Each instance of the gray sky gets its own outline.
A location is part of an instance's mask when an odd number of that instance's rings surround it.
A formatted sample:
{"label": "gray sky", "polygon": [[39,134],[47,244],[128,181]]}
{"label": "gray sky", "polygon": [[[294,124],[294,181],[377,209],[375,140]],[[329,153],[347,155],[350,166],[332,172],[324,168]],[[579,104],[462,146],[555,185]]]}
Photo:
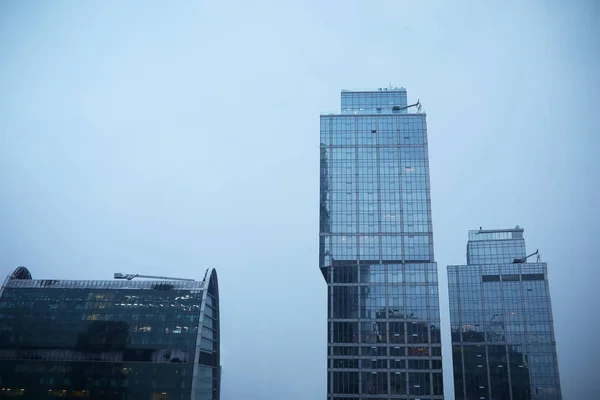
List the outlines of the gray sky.
{"label": "gray sky", "polygon": [[[428,116],[435,249],[439,268],[443,318],[447,319],[446,264],[464,264],[467,229],[524,226],[529,251],[538,248],[548,264],[564,399],[600,397],[597,381],[587,369],[600,354],[596,337],[600,324],[593,294],[600,276],[595,251],[600,245],[599,235],[591,227],[600,225],[600,170],[598,162],[600,7],[595,1],[418,2],[414,1],[181,1],[168,5],[160,1],[46,2],[0,1],[0,273],[7,274],[18,265],[27,265],[35,278],[110,279],[115,271],[202,277],[207,266],[216,267],[220,281],[222,327],[223,400],[324,399],[326,378],[326,287],[318,268],[319,113],[338,111],[340,89],[375,88],[391,84],[407,87],[409,101],[421,99]],[[445,381],[448,398],[453,399],[449,347],[445,347]]]}

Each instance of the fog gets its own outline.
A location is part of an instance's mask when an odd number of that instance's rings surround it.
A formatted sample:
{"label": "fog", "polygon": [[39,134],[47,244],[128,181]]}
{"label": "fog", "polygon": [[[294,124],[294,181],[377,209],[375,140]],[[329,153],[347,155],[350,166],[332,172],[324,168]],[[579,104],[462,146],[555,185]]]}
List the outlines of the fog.
{"label": "fog", "polygon": [[222,399],[324,399],[326,394],[326,285],[318,269],[319,114],[339,111],[341,90],[404,86],[410,103],[419,99],[427,112],[435,250],[439,270],[444,342],[445,389],[448,400],[453,398],[448,318],[446,264],[464,264],[468,229],[524,227],[528,251],[538,249],[548,266],[564,399],[600,398],[591,362],[600,352],[594,333],[600,328],[593,292],[600,277],[594,251],[600,244],[593,227],[599,226],[600,183],[598,159],[600,7],[593,1],[420,2],[396,1],[361,2],[199,1],[142,1],[0,2],[0,274],[9,274],[18,264],[27,266],[35,278],[80,279],[111,279],[114,272],[202,278],[208,266],[218,270],[221,301]]}

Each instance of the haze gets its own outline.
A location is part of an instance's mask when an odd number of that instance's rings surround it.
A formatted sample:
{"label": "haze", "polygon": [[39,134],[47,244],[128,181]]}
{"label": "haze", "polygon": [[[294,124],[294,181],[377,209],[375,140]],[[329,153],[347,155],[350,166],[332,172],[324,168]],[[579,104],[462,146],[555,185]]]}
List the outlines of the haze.
{"label": "haze", "polygon": [[600,399],[592,361],[600,355],[596,335],[600,327],[594,296],[600,276],[597,261],[600,192],[598,114],[600,84],[598,5],[595,1],[418,2],[412,1],[190,1],[141,1],[1,1],[0,6],[0,274],[9,274],[18,264],[27,266],[35,278],[111,279],[114,271],[202,278],[207,267],[216,267],[220,281],[222,329],[223,400],[322,399],[326,396],[326,285],[318,269],[319,113],[338,112],[340,90],[406,86],[410,103],[420,99],[428,116],[435,253],[439,268],[442,315],[444,319],[445,388],[448,400],[453,398],[447,298],[446,264],[464,264],[467,229],[524,226],[528,251],[538,249],[548,266],[564,399]]}

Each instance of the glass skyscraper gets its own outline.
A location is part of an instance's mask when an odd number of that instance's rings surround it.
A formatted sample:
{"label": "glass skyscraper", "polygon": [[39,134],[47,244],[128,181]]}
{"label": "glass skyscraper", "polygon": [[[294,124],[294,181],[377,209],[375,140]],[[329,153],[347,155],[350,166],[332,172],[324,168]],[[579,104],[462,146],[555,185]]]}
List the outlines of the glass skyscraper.
{"label": "glass skyscraper", "polygon": [[33,280],[27,268],[19,267],[9,276],[0,290],[0,398],[17,397],[23,399],[82,398],[115,400],[218,400],[220,396],[219,317],[219,300],[217,276],[215,270],[207,270],[203,281],[185,280],[118,280],[98,281],[54,280]]}
{"label": "glass skyscraper", "polygon": [[328,399],[443,399],[437,266],[434,259],[430,199],[426,117],[418,104],[407,106],[407,93],[403,87],[368,91],[341,91],[341,114],[320,115],[320,234],[319,265],[328,287]]}
{"label": "glass skyscraper", "polygon": [[539,261],[537,251],[527,258],[522,228],[511,229],[470,231],[467,249],[467,265],[449,266],[448,272],[455,395],[456,400],[486,399],[505,400],[562,400],[557,360],[551,304],[548,283],[547,264]]}

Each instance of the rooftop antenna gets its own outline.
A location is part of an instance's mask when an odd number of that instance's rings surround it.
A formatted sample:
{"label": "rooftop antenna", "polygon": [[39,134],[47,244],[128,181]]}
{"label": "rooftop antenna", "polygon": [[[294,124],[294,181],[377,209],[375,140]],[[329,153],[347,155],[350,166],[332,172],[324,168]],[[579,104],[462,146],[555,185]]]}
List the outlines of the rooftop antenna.
{"label": "rooftop antenna", "polygon": [[168,280],[189,281],[194,281],[194,279],[182,278],[168,277],[160,276],[156,276],[137,274],[132,274],[114,273],[114,279],[121,279],[132,280],[137,277],[142,278],[154,279],[161,280]]}
{"label": "rooftop antenna", "polygon": [[393,106],[392,109],[393,111],[398,112],[402,110],[405,110],[412,107],[417,107],[419,111],[421,106],[420,101],[417,102],[417,103],[401,107],[397,105]]}
{"label": "rooftop antenna", "polygon": [[513,260],[513,263],[516,264],[526,263],[527,259],[535,255],[537,255],[538,261],[539,259],[539,250],[535,250],[537,251],[533,253],[522,258],[518,258]]}

